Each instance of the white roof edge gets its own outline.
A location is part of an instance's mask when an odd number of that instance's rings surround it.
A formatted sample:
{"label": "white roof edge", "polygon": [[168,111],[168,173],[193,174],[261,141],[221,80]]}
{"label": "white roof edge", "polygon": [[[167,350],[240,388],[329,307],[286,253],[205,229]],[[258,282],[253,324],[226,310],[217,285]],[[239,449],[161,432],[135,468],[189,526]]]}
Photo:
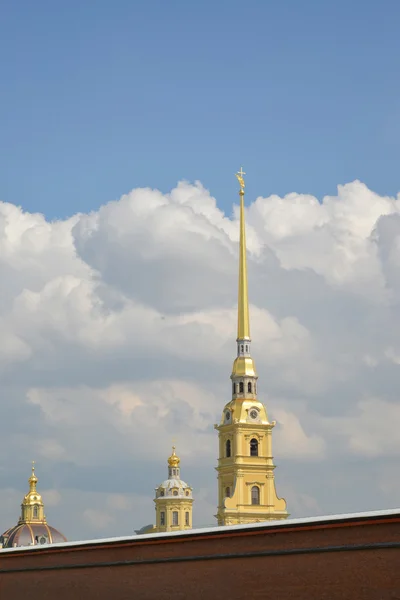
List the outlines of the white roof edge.
{"label": "white roof edge", "polygon": [[43,545],[28,546],[0,549],[0,553],[7,552],[14,552],[32,550],[46,549],[50,546],[55,548],[74,547],[131,541],[153,540],[157,538],[165,538],[212,533],[247,530],[250,529],[267,529],[270,527],[291,527],[297,525],[315,524],[327,522],[331,522],[361,518],[365,518],[391,516],[400,516],[400,508],[392,509],[353,513],[338,514],[322,516],[310,517],[271,521],[267,521],[251,524],[223,526],[218,526],[171,532],[147,534],[141,534],[126,536],[107,538],[100,538],[67,542],[63,542]]}

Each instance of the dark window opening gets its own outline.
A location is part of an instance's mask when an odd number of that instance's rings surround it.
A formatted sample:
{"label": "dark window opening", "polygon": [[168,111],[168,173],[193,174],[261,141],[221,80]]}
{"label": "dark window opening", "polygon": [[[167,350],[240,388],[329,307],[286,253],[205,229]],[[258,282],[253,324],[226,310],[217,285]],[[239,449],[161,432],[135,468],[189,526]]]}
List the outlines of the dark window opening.
{"label": "dark window opening", "polygon": [[33,508],[33,518],[38,518],[38,506],[35,505]]}
{"label": "dark window opening", "polygon": [[235,383],[233,383],[232,388],[232,393],[235,394],[236,392],[236,387]]}
{"label": "dark window opening", "polygon": [[244,384],[245,383],[241,382],[239,384],[239,393],[243,394],[244,392]]}
{"label": "dark window opening", "polygon": [[259,505],[260,503],[260,491],[258,486],[253,486],[251,490],[251,504],[254,505]]}
{"label": "dark window opening", "polygon": [[165,512],[161,512],[160,515],[160,524],[161,526],[165,526]]}
{"label": "dark window opening", "polygon": [[225,491],[225,495],[226,497],[230,497],[230,487],[226,487]]}
{"label": "dark window opening", "polygon": [[228,439],[226,442],[226,457],[231,457],[231,441]]}
{"label": "dark window opening", "polygon": [[251,382],[248,382],[248,393],[252,393],[252,386]]}
{"label": "dark window opening", "polygon": [[241,346],[241,352],[245,351],[244,350],[244,346],[242,344]]}
{"label": "dark window opening", "polygon": [[189,524],[189,512],[186,512],[185,515],[185,525],[188,526],[189,526],[190,522]]}
{"label": "dark window opening", "polygon": [[250,442],[250,456],[258,456],[258,443],[257,439],[253,438]]}

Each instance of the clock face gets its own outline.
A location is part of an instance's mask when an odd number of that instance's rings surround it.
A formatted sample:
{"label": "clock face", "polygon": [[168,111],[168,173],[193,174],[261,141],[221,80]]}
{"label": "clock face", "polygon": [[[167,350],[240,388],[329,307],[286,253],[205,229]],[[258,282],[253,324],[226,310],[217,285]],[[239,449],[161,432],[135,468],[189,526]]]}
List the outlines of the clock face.
{"label": "clock face", "polygon": [[249,414],[252,419],[256,419],[258,416],[258,411],[254,409],[252,409]]}

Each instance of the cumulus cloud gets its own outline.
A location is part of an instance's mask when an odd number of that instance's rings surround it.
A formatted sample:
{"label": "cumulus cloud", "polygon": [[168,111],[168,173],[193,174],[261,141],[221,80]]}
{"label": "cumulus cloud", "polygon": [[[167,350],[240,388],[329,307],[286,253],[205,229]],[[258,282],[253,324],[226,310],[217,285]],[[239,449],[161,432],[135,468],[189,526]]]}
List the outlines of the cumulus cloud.
{"label": "cumulus cloud", "polygon": [[[195,488],[195,524],[212,525],[216,499],[217,438],[213,427],[230,395],[229,373],[235,352],[238,237],[238,206],[227,216],[201,183],[180,182],[168,195],[152,189],[137,189],[91,213],[49,223],[41,214],[29,214],[10,204],[0,202],[0,375],[1,379],[0,402],[4,445],[12,458],[2,465],[4,530],[15,521],[29,473],[29,461],[34,457],[46,505],[48,520],[71,538],[128,534],[154,520],[153,490],[166,475],[166,460],[174,438],[182,460],[182,476]],[[318,200],[310,195],[291,193],[284,197],[259,197],[246,208],[253,353],[259,374],[259,392],[271,418],[278,421],[273,437],[278,495],[285,495],[292,515],[360,510],[399,505],[398,488],[392,488],[390,466],[400,452],[396,427],[400,418],[398,397],[400,352],[400,198],[382,197],[357,181],[338,187],[337,195]],[[372,471],[378,484],[371,487]]]}

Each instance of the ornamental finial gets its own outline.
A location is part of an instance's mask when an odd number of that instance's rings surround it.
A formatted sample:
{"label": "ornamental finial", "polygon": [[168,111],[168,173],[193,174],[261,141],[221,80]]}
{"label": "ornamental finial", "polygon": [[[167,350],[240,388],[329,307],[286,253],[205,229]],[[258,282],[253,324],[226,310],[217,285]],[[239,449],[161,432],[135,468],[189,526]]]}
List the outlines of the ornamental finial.
{"label": "ornamental finial", "polygon": [[35,473],[35,461],[32,461],[32,470],[31,475],[28,481],[29,481],[30,487],[30,491],[35,491],[36,489],[36,485],[38,481],[37,477]]}

